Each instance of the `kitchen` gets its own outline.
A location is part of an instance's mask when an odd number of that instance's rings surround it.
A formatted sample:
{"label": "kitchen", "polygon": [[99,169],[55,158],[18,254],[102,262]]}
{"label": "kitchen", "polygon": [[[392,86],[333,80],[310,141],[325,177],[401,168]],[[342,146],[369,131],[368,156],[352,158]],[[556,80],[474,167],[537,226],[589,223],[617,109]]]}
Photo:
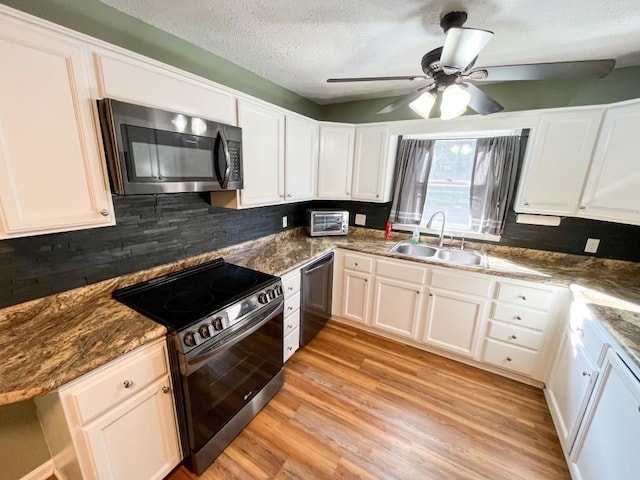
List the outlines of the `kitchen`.
{"label": "kitchen", "polygon": [[[290,203],[240,210],[214,208],[198,194],[177,194],[154,197],[117,196],[113,198],[115,227],[81,230],[73,232],[20,238],[0,242],[3,258],[3,290],[10,293],[12,304],[89,284],[219,249],[282,231],[282,217],[287,216],[289,229],[304,226],[304,211],[309,206],[323,207],[323,200],[310,200],[310,204]],[[142,54],[219,82],[308,117],[343,122],[373,121],[357,113],[361,105],[337,104],[321,110],[319,106],[294,95],[286,95],[276,86],[259,82],[246,71],[240,72],[238,66],[230,66],[221,73],[201,59],[203,53],[191,45],[97,2],[84,11],[73,2],[3,2],[9,5]],[[638,262],[635,246],[638,230],[633,225],[567,217],[554,229],[516,223],[515,213],[509,211],[506,230],[501,244],[581,254],[587,238],[602,238],[598,255]],[[604,105],[638,97],[638,67],[615,69],[599,86],[594,79],[580,82],[581,89],[567,84],[535,87],[509,88],[501,99],[514,110],[524,111],[536,107],[563,107],[582,104]],[[35,416],[33,404],[27,403],[12,407],[10,418],[20,417],[26,420],[15,425],[30,450],[42,452],[33,468],[49,458]],[[388,203],[383,210],[380,205],[370,201],[356,202],[344,200],[331,205],[367,215],[367,227],[383,229],[388,216]],[[5,452],[15,452],[16,437],[12,435]],[[134,77],[129,77],[122,88],[135,88]],[[487,92],[497,92],[498,85],[487,85]],[[404,120],[391,115],[382,121]],[[209,232],[208,225],[225,225]],[[176,228],[181,223],[188,222],[189,228]],[[16,479],[27,473],[30,468],[21,472]],[[121,31],[108,25],[120,25]]]}

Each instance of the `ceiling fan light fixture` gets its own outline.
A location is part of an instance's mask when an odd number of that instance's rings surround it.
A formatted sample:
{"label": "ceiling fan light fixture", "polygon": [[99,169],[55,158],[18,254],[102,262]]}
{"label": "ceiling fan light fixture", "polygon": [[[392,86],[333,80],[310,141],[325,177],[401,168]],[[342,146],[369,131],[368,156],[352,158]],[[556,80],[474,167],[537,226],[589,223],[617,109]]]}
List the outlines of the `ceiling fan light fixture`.
{"label": "ceiling fan light fixture", "polygon": [[428,119],[431,110],[437,98],[430,92],[425,92],[409,104],[409,107],[417,114],[424,118]]}
{"label": "ceiling fan light fixture", "polygon": [[463,114],[466,110],[471,98],[470,94],[463,86],[456,84],[446,87],[442,94],[442,100],[440,108],[441,114],[441,119],[446,120],[455,118]]}

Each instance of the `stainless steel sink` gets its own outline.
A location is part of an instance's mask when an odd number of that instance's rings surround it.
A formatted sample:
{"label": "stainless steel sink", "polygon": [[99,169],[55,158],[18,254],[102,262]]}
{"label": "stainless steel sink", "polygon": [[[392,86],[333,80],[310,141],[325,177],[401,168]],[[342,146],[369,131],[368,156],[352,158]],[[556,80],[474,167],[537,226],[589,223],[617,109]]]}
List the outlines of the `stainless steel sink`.
{"label": "stainless steel sink", "polygon": [[472,265],[479,266],[484,264],[484,255],[478,252],[458,250],[442,249],[437,252],[436,258],[444,262],[453,263],[464,265]]}
{"label": "stainless steel sink", "polygon": [[391,252],[410,256],[426,258],[432,257],[438,252],[437,248],[425,245],[401,242],[392,247]]}
{"label": "stainless steel sink", "polygon": [[486,267],[486,256],[481,252],[434,247],[421,244],[413,244],[408,242],[402,241],[393,246],[390,250],[390,252],[403,255],[410,257],[441,263],[454,264],[466,266],[471,266]]}

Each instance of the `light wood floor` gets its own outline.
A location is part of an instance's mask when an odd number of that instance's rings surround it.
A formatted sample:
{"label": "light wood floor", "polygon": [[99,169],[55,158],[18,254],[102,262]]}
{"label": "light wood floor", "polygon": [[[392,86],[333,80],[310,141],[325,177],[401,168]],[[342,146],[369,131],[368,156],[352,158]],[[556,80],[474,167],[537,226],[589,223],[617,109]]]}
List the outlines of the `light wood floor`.
{"label": "light wood floor", "polygon": [[444,358],[386,340],[331,321],[328,326],[306,347],[297,352],[286,365],[285,386],[200,478],[181,466],[167,478],[171,480],[264,479],[486,479],[499,480],[569,479],[569,475],[542,391]]}

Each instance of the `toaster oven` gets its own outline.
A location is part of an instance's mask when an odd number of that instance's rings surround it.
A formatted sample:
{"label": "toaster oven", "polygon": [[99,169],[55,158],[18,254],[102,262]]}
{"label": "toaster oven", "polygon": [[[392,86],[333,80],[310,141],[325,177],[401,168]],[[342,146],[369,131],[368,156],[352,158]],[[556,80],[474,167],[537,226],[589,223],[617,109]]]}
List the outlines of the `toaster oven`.
{"label": "toaster oven", "polygon": [[307,209],[307,231],[310,236],[343,235],[347,235],[348,231],[349,215],[349,211],[329,210],[319,210]]}

